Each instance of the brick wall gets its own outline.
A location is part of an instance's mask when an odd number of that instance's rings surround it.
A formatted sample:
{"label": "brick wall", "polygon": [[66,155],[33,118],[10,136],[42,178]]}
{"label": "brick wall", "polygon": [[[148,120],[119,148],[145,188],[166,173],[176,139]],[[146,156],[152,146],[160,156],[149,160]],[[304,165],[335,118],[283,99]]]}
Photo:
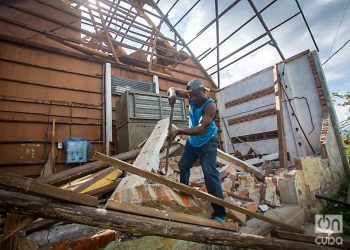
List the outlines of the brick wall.
{"label": "brick wall", "polygon": [[274,108],[270,108],[272,109],[268,109],[251,114],[228,120],[228,125],[232,125],[241,123],[246,122],[253,120],[259,119],[265,117],[276,115],[276,109]]}
{"label": "brick wall", "polygon": [[273,87],[269,87],[259,91],[237,99],[232,100],[224,104],[226,109],[232,107],[249,101],[255,99],[263,97],[267,95],[272,94],[274,93],[274,89]]}
{"label": "brick wall", "polygon": [[321,155],[324,159],[326,157],[325,144],[327,136],[329,124],[329,115],[327,105],[325,99],[324,93],[321,85],[320,78],[317,71],[315,61],[311,53],[309,53],[308,56],[309,63],[311,67],[313,76],[317,89],[322,108],[322,124],[320,140],[321,144],[320,151],[321,149]]}

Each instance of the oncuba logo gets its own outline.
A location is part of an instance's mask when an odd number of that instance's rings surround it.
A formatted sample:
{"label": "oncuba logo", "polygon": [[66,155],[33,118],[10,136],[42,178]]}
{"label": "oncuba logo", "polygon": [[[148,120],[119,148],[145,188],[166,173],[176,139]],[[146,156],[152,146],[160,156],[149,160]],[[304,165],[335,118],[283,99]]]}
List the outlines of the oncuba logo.
{"label": "oncuba logo", "polygon": [[343,215],[332,215],[326,214],[324,215],[315,215],[315,232],[318,233],[323,233],[329,235],[327,236],[317,236],[315,239],[315,243],[318,245],[343,245],[343,240],[341,236],[335,237],[331,235],[333,234],[342,233],[343,231]]}

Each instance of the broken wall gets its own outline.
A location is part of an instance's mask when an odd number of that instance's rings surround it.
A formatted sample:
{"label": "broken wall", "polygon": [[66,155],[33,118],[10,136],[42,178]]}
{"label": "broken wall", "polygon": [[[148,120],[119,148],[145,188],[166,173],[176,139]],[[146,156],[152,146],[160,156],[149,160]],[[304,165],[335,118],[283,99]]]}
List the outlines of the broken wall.
{"label": "broken wall", "polygon": [[[275,103],[273,67],[270,67],[251,76],[226,87],[218,92],[217,96],[220,113],[220,118],[224,117],[228,133],[222,122],[222,129],[224,136],[224,145],[227,152],[233,153],[233,149],[229,137],[232,138],[233,146],[244,155],[248,153],[250,146],[255,150],[261,154],[271,154],[279,151],[278,144],[278,140],[277,115]],[[309,155],[320,155],[321,133],[327,109],[326,104],[322,101],[324,94],[316,80],[317,74],[314,73],[309,57],[311,52],[306,51],[278,64],[278,72],[281,83],[283,119],[286,147],[289,161],[289,165],[293,165],[292,160],[296,157],[301,157]]]}

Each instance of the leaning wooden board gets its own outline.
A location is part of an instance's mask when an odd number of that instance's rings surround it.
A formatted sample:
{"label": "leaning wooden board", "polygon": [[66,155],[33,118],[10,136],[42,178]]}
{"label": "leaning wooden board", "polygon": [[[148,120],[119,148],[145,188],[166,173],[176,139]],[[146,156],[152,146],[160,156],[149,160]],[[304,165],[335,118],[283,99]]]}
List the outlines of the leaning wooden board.
{"label": "leaning wooden board", "polygon": [[0,186],[6,189],[19,190],[25,193],[30,193],[46,197],[55,198],[61,200],[89,206],[96,206],[98,203],[98,198],[84,194],[62,189],[51,185],[43,184],[35,180],[28,178],[12,174],[0,170]]}
{"label": "leaning wooden board", "polygon": [[199,191],[189,186],[179,183],[173,181],[154,173],[140,169],[130,164],[117,159],[114,159],[103,154],[95,152],[95,158],[107,164],[113,165],[123,170],[140,176],[155,182],[165,185],[169,187],[194,196],[200,198],[202,198],[208,201],[225,207],[245,214],[251,217],[256,218],[261,220],[283,228],[288,231],[294,232],[298,232],[302,233],[304,231],[298,228],[292,227],[281,222],[264,216],[260,214],[256,213],[234,204],[225,201],[209,194],[204,192]]}

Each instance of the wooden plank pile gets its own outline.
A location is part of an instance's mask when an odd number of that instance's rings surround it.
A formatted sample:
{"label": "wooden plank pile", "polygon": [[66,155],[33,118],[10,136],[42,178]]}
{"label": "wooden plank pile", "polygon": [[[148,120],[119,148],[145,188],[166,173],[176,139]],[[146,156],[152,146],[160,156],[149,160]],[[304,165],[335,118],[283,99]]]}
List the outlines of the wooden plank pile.
{"label": "wooden plank pile", "polygon": [[[194,175],[191,181],[192,186],[183,185],[176,180],[178,173],[176,167],[179,157],[170,158],[170,170],[168,176],[162,176],[151,170],[157,170],[163,166],[162,155],[163,144],[166,134],[163,130],[167,128],[167,122],[163,120],[159,122],[158,126],[143,147],[137,148],[128,152],[111,157],[96,152],[95,156],[97,161],[48,176],[32,179],[3,172],[0,172],[0,209],[4,214],[9,213],[22,214],[21,220],[15,225],[6,228],[0,240],[2,245],[11,239],[12,235],[20,231],[27,235],[47,228],[60,222],[81,224],[128,233],[146,235],[153,235],[210,244],[228,245],[247,248],[275,248],[298,249],[323,249],[314,244],[287,237],[288,232],[302,235],[303,231],[298,224],[289,223],[273,216],[266,216],[254,209],[249,208],[249,204],[255,200],[250,197],[244,197],[238,186],[234,191],[233,183],[241,177],[240,184],[244,183],[242,176],[248,176],[254,180],[263,178],[263,171],[218,150],[218,161],[222,168],[221,172],[226,196],[225,200],[219,199],[205,192],[203,185],[203,179],[200,174]],[[159,207],[145,206],[120,201],[115,198],[120,190],[127,190],[129,184],[136,190],[137,186],[130,184],[136,182],[140,185],[159,185],[165,190],[169,189],[182,199],[189,199],[200,200],[205,203],[211,202],[226,207],[230,218],[228,222],[222,223],[197,215],[176,212],[159,205]],[[267,224],[263,234],[257,235],[251,227],[246,233],[240,233],[240,225],[246,224],[246,217],[254,218],[256,224],[260,222]],[[262,236],[276,228],[284,232],[283,237],[289,240]],[[105,234],[106,239],[113,240],[110,234]],[[177,143],[181,145],[184,139],[178,138]],[[133,164],[127,163],[136,158]],[[162,144],[155,147],[153,143]],[[240,174],[239,170],[246,172]],[[192,169],[200,169],[199,166]],[[91,239],[85,236],[85,240]],[[175,143],[176,148],[180,147]]]}

